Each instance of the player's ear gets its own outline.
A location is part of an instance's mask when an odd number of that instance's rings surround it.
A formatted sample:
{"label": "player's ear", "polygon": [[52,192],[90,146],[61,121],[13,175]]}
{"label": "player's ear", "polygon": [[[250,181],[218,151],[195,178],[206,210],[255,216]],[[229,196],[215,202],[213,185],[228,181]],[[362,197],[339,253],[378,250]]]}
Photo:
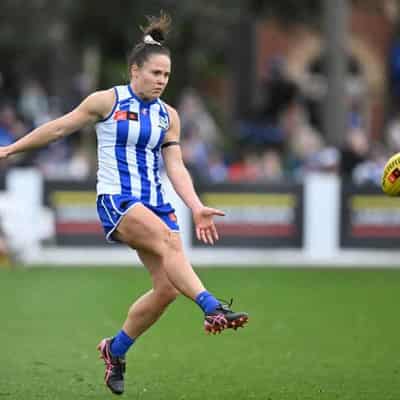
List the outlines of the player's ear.
{"label": "player's ear", "polygon": [[138,68],[137,64],[132,64],[130,71],[131,76],[132,78],[136,78],[138,74],[139,70],[139,66]]}

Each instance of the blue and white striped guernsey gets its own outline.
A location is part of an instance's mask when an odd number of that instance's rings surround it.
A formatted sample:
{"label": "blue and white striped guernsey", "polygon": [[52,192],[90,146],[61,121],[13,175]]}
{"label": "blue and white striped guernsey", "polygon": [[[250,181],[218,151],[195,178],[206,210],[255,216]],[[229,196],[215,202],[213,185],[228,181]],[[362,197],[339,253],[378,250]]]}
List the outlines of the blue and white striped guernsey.
{"label": "blue and white striped guernsey", "polygon": [[155,207],[163,205],[165,201],[159,173],[160,150],[163,139],[169,127],[169,117],[165,104],[159,99],[145,102],[136,96],[129,85],[115,87],[116,101],[112,111],[106,118],[96,124],[98,150],[97,194],[118,194],[134,196],[144,203]]}

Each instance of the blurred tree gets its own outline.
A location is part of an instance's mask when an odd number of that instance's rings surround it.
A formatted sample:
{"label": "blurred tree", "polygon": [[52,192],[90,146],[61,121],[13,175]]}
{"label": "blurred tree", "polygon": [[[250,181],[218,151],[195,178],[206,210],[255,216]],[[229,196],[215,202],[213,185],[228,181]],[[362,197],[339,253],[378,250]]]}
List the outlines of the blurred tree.
{"label": "blurred tree", "polygon": [[129,2],[125,0],[117,0],[113,2],[112,13],[108,2],[95,0],[86,0],[75,11],[71,21],[72,29],[75,41],[83,45],[90,43],[96,43],[100,45],[103,62],[103,67],[100,82],[101,86],[108,86],[127,78],[127,71],[124,63],[127,53],[140,39],[141,33],[138,27],[146,23],[145,15],[157,15],[161,8],[172,15],[174,27],[168,44],[173,54],[173,73],[167,96],[175,100],[180,90],[187,85],[197,85],[211,75],[222,73],[225,62],[225,52],[231,36],[227,34],[232,23],[240,17],[240,0],[223,0],[213,1],[209,0],[199,3],[182,1],[162,0],[149,3],[143,1]]}
{"label": "blurred tree", "polygon": [[7,95],[15,96],[21,84],[26,80],[33,78],[38,79],[50,91],[56,88],[65,89],[65,76],[70,76],[71,71],[75,69],[76,61],[72,49],[69,32],[68,17],[73,7],[69,0],[60,0],[56,2],[48,0],[33,0],[29,1],[15,0],[2,0],[0,7],[0,53],[2,61],[0,70],[5,80],[3,90]]}
{"label": "blurred tree", "polygon": [[[190,85],[198,86],[210,78],[223,76],[229,73],[228,62],[235,62],[235,56],[238,49],[234,42],[237,38],[237,28],[250,23],[261,16],[273,16],[288,24],[298,22],[311,23],[318,26],[321,14],[321,0],[281,0],[277,2],[268,2],[264,0],[204,0],[200,2],[177,0],[139,1],[115,0],[111,3],[105,0],[87,0],[80,2],[65,0],[2,0],[0,4],[0,54],[2,59],[1,72],[9,78],[8,83],[30,74],[36,74],[53,94],[65,90],[72,76],[82,68],[82,60],[88,49],[96,49],[100,66],[98,86],[107,87],[127,78],[125,63],[126,56],[130,49],[140,38],[139,25],[146,24],[145,15],[155,15],[161,8],[173,16],[174,28],[169,43],[174,56],[173,73],[167,97],[174,102],[183,87]],[[380,0],[365,0],[365,4],[379,4]],[[362,4],[362,0],[351,0]]]}

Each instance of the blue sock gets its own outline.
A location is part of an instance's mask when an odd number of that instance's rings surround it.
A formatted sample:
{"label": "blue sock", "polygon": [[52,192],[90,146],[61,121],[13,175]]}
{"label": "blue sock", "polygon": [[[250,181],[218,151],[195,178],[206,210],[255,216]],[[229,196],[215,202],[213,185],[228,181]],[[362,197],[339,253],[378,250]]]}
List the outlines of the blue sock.
{"label": "blue sock", "polygon": [[197,295],[195,300],[196,302],[201,308],[205,314],[213,313],[220,304],[218,300],[211,294],[207,291],[203,291]]}
{"label": "blue sock", "polygon": [[133,343],[134,343],[135,339],[130,338],[123,330],[120,330],[117,335],[116,335],[112,341],[110,348],[110,350],[113,356],[115,356],[119,357],[124,356]]}

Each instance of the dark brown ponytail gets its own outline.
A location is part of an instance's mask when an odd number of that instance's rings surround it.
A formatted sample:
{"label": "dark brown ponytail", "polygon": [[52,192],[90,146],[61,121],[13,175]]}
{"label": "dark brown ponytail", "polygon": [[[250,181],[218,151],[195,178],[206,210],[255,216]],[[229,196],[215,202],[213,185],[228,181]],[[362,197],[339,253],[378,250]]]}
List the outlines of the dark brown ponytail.
{"label": "dark brown ponytail", "polygon": [[171,27],[171,19],[169,15],[161,11],[159,17],[155,17],[153,16],[147,17],[148,23],[146,27],[140,27],[143,33],[142,41],[137,44],[132,50],[128,57],[128,66],[129,72],[133,64],[141,68],[146,60],[153,54],[163,54],[170,57],[170,51],[164,44]]}

